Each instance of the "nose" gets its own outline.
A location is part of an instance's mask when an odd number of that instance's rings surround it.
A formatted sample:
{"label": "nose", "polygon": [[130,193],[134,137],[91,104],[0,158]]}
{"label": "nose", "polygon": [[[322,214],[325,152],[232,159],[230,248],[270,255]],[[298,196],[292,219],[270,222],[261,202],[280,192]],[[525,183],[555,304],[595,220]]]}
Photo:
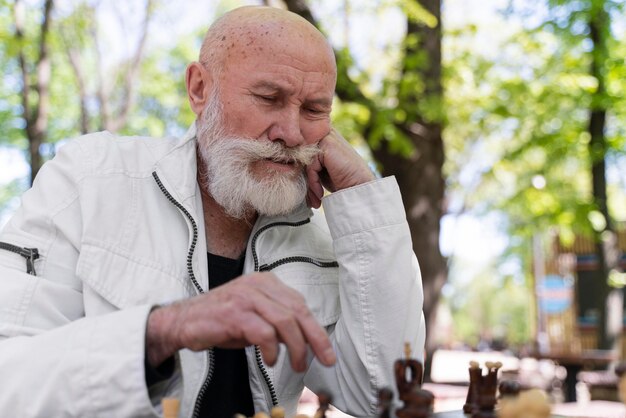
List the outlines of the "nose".
{"label": "nose", "polygon": [[269,139],[273,141],[281,141],[288,147],[295,147],[305,143],[305,139],[301,131],[300,116],[299,109],[286,109],[283,111],[278,113],[268,133]]}

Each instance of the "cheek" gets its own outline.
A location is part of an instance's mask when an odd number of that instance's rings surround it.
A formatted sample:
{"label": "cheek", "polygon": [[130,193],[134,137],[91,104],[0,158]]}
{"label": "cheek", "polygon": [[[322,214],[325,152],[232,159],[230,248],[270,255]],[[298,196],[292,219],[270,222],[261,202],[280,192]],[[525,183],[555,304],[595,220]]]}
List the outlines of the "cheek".
{"label": "cheek", "polygon": [[302,122],[301,127],[301,131],[306,143],[311,144],[316,143],[322,140],[325,136],[329,134],[330,130],[330,122],[327,118],[326,120],[314,121],[306,121]]}
{"label": "cheek", "polygon": [[260,137],[268,128],[271,124],[270,118],[268,118],[266,113],[261,111],[253,106],[247,107],[231,108],[229,112],[225,112],[225,123],[229,132],[237,135],[255,139]]}

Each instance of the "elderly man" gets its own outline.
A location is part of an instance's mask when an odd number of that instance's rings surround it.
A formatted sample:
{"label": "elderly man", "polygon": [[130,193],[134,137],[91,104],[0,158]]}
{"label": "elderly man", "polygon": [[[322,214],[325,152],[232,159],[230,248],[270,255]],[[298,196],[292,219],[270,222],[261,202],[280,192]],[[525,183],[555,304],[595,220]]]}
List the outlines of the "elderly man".
{"label": "elderly man", "polygon": [[[361,158],[329,124],[337,71],[332,50],[318,30],[298,16],[275,8],[247,7],[231,11],[211,26],[202,45],[199,62],[190,63],[186,75],[188,99],[198,119],[182,139],[127,138],[99,132],[68,143],[44,168],[0,237],[0,349],[0,410],[2,416],[37,417],[156,417],[163,396],[181,398],[183,417],[230,417],[235,411],[249,415],[281,404],[291,416],[304,386],[333,393],[335,406],[353,415],[374,415],[378,389],[393,385],[393,361],[401,355],[404,341],[412,343],[415,357],[421,358],[424,339],[421,281],[397,184],[393,178],[376,179]],[[324,214],[317,210],[323,200]]]}

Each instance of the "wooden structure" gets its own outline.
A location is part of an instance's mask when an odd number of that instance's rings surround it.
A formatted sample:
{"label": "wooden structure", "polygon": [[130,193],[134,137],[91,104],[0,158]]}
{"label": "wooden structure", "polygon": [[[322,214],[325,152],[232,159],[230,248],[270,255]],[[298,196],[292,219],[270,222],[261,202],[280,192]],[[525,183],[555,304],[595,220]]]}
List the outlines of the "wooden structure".
{"label": "wooden structure", "polygon": [[[562,245],[556,237],[551,253],[545,260],[545,276],[570,278],[574,283],[571,305],[566,309],[554,314],[544,312],[540,317],[543,321],[543,327],[548,337],[550,350],[563,353],[578,353],[585,351],[597,349],[597,313],[591,302],[597,298],[598,287],[595,282],[595,273],[599,266],[595,250],[595,243],[590,237],[576,236],[574,243],[568,247]],[[626,271],[626,225],[621,224],[617,235],[618,243],[621,253],[620,266],[622,271]],[[626,345],[620,341],[621,349],[621,358],[626,360]],[[624,313],[623,330],[626,330],[626,312]]]}

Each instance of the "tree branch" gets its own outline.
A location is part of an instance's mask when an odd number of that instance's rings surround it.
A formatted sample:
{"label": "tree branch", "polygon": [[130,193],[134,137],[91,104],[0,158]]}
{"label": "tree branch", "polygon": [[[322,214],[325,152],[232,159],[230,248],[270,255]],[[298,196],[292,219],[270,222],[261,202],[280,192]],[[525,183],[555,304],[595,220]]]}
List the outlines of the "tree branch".
{"label": "tree branch", "polygon": [[49,56],[48,39],[51,19],[50,17],[54,2],[53,0],[46,0],[44,7],[44,14],[40,30],[39,56],[36,66],[37,78],[36,91],[38,94],[39,102],[35,112],[34,120],[34,124],[37,135],[41,135],[43,140],[43,135],[47,128],[49,108],[49,87],[51,75],[51,65]]}
{"label": "tree branch", "polygon": [[79,93],[80,119],[79,125],[81,133],[85,134],[89,132],[89,112],[86,104],[88,95],[86,85],[85,77],[80,53],[73,45],[64,27],[59,29],[65,50],[76,80]]}
{"label": "tree branch", "polygon": [[25,15],[24,5],[21,0],[16,0],[14,5],[15,39],[19,47],[18,59],[22,81],[21,93],[22,109],[22,114],[26,124],[27,133],[30,128],[32,121],[29,96],[30,92],[30,83],[28,73],[27,65],[24,52],[24,21]]}
{"label": "tree branch", "polygon": [[[25,130],[29,145],[29,149],[31,172],[31,184],[43,163],[39,150],[40,146],[45,140],[48,122],[49,104],[49,87],[51,75],[51,69],[48,46],[48,39],[50,28],[51,16],[54,0],[45,0],[43,18],[40,25],[39,52],[35,65],[36,79],[34,85],[31,85],[24,47],[25,7],[21,0],[16,0],[14,6],[15,28],[15,38],[19,45],[18,59],[21,71],[22,81],[22,112],[25,122]],[[37,94],[37,101],[33,109],[30,99],[30,95],[32,88]]]}
{"label": "tree branch", "polygon": [[142,32],[136,49],[131,62],[130,66],[124,76],[124,85],[123,89],[124,93],[119,113],[116,119],[111,122],[109,129],[114,132],[122,128],[127,122],[129,112],[135,100],[136,88],[136,82],[145,47],[150,22],[154,14],[154,0],[147,0],[146,5],[146,12],[142,27]]}
{"label": "tree branch", "polygon": [[99,105],[99,116],[100,114],[98,130],[107,130],[111,125],[111,115],[109,107],[107,89],[103,73],[102,57],[98,34],[98,24],[96,19],[93,26],[90,27],[90,34],[94,44],[95,56],[96,78],[97,83],[96,94]]}

